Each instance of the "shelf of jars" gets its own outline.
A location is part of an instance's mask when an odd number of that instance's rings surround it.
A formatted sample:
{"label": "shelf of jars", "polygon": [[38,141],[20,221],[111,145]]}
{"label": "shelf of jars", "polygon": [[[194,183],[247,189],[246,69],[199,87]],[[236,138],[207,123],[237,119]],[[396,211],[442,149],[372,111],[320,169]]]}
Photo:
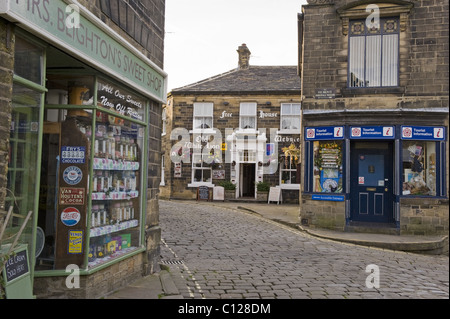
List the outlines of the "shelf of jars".
{"label": "shelf of jars", "polygon": [[140,166],[139,162],[133,161],[128,161],[118,160],[106,158],[99,158],[95,157],[94,159],[93,166],[94,170],[122,170],[135,171],[139,170]]}
{"label": "shelf of jars", "polygon": [[139,225],[139,221],[136,219],[131,219],[133,220],[129,220],[114,224],[98,226],[90,229],[90,236],[91,238],[110,234],[125,230],[131,228],[136,227]]}

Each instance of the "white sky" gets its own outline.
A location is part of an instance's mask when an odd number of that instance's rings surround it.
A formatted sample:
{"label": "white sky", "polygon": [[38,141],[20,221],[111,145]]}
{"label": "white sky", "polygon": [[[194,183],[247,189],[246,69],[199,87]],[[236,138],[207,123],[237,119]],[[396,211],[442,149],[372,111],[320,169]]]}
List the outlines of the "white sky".
{"label": "white sky", "polygon": [[165,40],[165,56],[164,69],[168,74],[168,91],[183,86],[226,72],[237,67],[238,61],[238,55],[236,51],[242,43],[246,43],[252,54],[250,58],[250,65],[297,65],[298,55],[297,14],[301,12],[301,5],[306,3],[306,0],[166,0],[165,27],[166,31]]}

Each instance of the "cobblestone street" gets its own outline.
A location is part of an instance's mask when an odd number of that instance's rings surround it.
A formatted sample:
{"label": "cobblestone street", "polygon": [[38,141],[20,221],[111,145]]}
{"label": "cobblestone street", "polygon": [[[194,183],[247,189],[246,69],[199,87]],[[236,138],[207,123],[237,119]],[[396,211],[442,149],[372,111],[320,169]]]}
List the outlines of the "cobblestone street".
{"label": "cobblestone street", "polygon": [[[449,298],[449,256],[433,256],[390,251],[345,244],[316,238],[289,227],[247,213],[216,207],[191,203],[160,200],[160,219],[163,241],[161,245],[162,263],[168,266],[178,290],[184,298],[191,299],[213,298],[218,299],[234,298],[305,299],[349,299],[412,298],[426,299]],[[374,287],[373,281],[366,285],[366,279],[374,274],[365,271],[368,265],[376,265],[379,270],[379,288]]]}

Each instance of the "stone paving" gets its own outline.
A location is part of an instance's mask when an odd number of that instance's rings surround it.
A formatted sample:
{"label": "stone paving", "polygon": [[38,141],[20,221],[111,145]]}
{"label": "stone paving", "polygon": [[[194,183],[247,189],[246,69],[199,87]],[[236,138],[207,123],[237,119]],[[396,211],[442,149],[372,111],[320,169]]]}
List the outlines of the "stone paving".
{"label": "stone paving", "polygon": [[[289,227],[249,214],[219,207],[214,207],[192,203],[160,200],[160,223],[162,230],[162,237],[161,251],[162,263],[168,265],[173,281],[184,299],[370,299],[434,299],[449,298],[449,256],[434,256],[408,253],[351,245],[313,237]],[[377,272],[371,273],[375,264],[379,272],[379,288],[371,278],[376,277]],[[366,271],[367,266],[372,267]]]}

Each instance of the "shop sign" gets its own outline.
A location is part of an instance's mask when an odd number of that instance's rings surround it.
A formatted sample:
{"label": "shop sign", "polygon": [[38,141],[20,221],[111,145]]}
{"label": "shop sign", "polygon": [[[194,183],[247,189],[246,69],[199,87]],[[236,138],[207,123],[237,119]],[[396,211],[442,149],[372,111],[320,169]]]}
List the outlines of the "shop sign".
{"label": "shop sign", "polygon": [[0,15],[12,21],[19,23],[31,32],[40,36],[66,50],[76,57],[87,62],[114,77],[119,78],[134,88],[161,101],[166,101],[165,90],[165,80],[166,74],[136,49],[130,45],[123,39],[116,40],[117,35],[112,30],[82,7],[77,5],[69,5],[63,0],[42,1],[20,0],[1,0],[0,5]]}
{"label": "shop sign", "polygon": [[316,195],[312,195],[312,200],[327,201],[337,201],[339,202],[344,201],[344,197],[342,194],[341,196],[337,195],[323,195],[320,194]]}
{"label": "shop sign", "polygon": [[445,127],[411,126],[401,126],[402,134],[402,139],[409,140],[430,140],[441,141],[445,140]]}
{"label": "shop sign", "polygon": [[83,188],[75,188],[61,187],[60,190],[59,197],[59,201],[60,205],[84,205],[85,201],[85,189]]}
{"label": "shop sign", "polygon": [[6,276],[6,283],[10,282],[15,279],[25,275],[29,273],[28,261],[27,250],[24,250],[17,252],[13,255],[7,260],[5,265],[4,272]]}
{"label": "shop sign", "polygon": [[394,128],[393,126],[363,126],[359,127],[350,127],[350,138],[353,139],[392,139],[395,137]]}
{"label": "shop sign", "polygon": [[328,140],[343,139],[344,137],[344,127],[342,126],[331,126],[327,127],[307,127],[306,130],[305,139],[308,140]]}
{"label": "shop sign", "polygon": [[70,166],[66,168],[63,173],[63,178],[66,183],[70,185],[75,185],[79,183],[82,179],[83,175],[81,169],[75,166]]}
{"label": "shop sign", "polygon": [[71,254],[82,254],[83,233],[83,231],[81,230],[71,230],[69,231],[68,240],[68,253]]}
{"label": "shop sign", "polygon": [[266,143],[266,156],[270,156],[274,153],[275,145],[274,143]]}
{"label": "shop sign", "polygon": [[83,146],[62,146],[61,149],[61,163],[66,164],[84,164],[85,162],[86,148]]}
{"label": "shop sign", "polygon": [[70,226],[68,227],[75,226],[79,222],[81,218],[81,214],[79,210],[73,207],[68,207],[63,210],[61,214],[61,222],[66,226]]}

